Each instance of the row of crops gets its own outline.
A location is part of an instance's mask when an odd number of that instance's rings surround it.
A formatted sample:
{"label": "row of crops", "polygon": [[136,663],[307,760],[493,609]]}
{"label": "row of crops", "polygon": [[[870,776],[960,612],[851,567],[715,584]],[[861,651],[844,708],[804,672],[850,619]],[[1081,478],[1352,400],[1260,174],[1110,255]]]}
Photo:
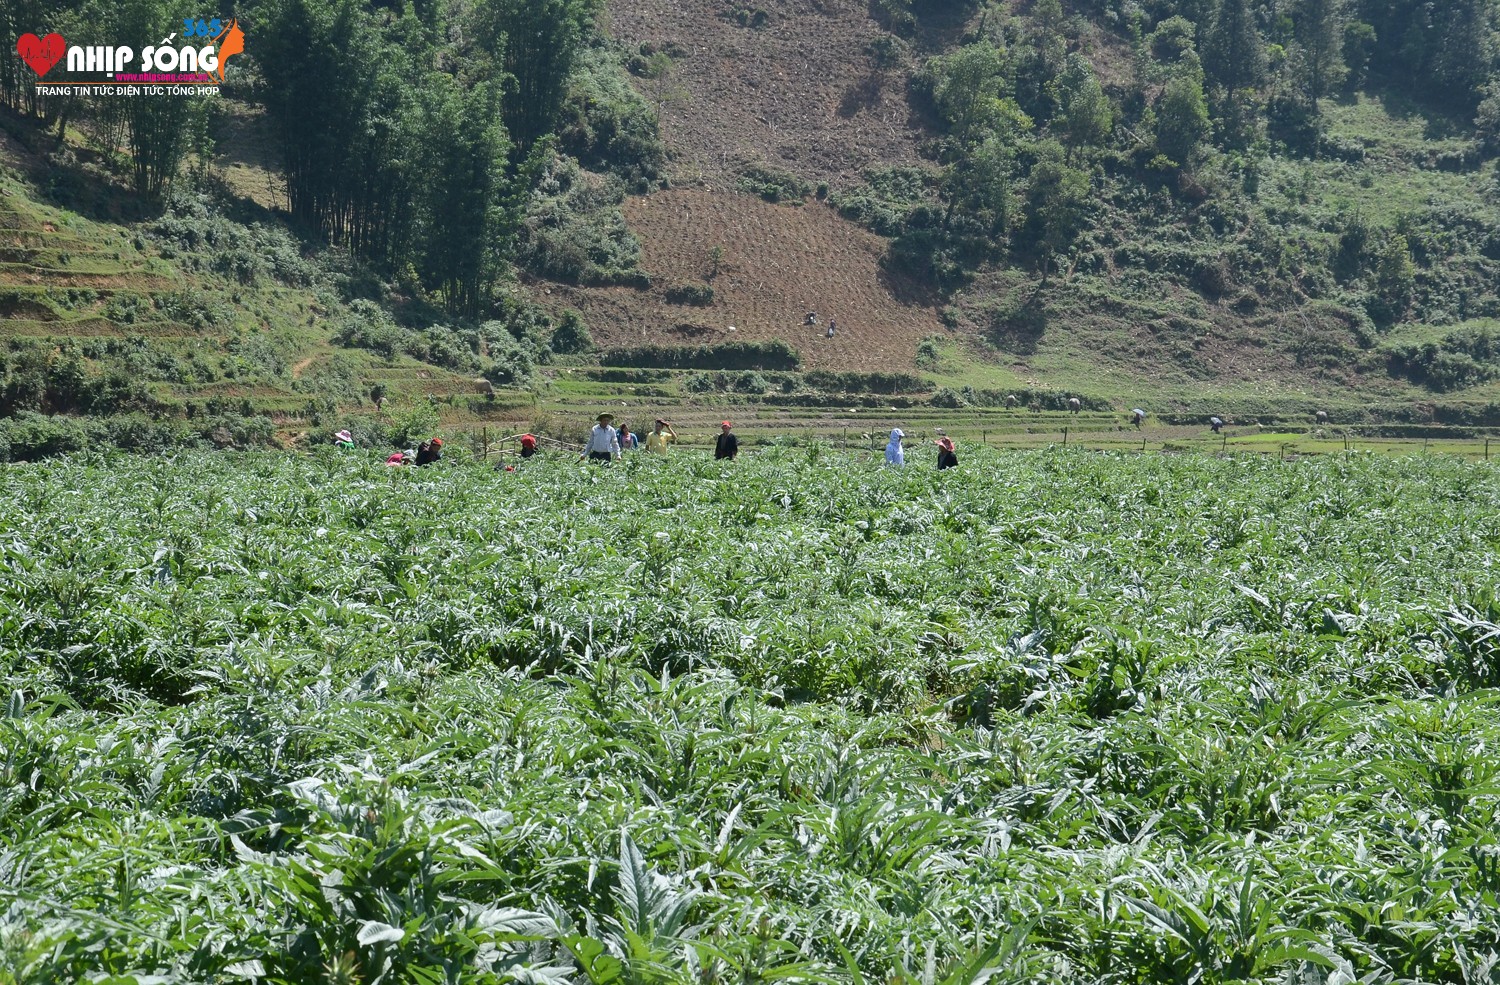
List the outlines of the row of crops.
{"label": "row of crops", "polygon": [[404,471],[330,455],[70,458],[0,473],[0,982],[902,983],[1492,982],[1500,952],[1500,723],[1493,688],[1500,676],[1500,480],[1493,466],[1450,459],[1332,456],[1309,461],[1113,456],[1064,449],[1007,455],[972,447],[960,471],[884,470],[816,446],[769,449],[732,464],[687,454],[604,469],[541,461],[511,474],[466,467]]}

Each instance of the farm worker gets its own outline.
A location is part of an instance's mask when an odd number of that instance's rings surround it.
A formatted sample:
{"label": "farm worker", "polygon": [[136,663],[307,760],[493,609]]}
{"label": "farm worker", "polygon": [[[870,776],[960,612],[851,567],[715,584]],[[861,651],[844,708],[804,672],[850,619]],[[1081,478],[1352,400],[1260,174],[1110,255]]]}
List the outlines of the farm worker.
{"label": "farm worker", "polygon": [[537,450],[537,440],[535,436],[529,433],[521,436],[520,441],[521,448],[520,455],[523,458],[529,458],[536,454]]}
{"label": "farm worker", "polygon": [[613,415],[606,412],[598,415],[597,424],[592,428],[583,454],[579,455],[581,461],[586,456],[589,460],[607,463],[619,456],[621,451],[617,432],[611,425]]}
{"label": "farm worker", "polygon": [[346,429],[334,433],[336,447],[343,449],[352,449],[356,446],[353,441],[351,433]]}
{"label": "farm worker", "polygon": [[825,336],[829,339],[834,338],[836,329],[836,320],[830,319]]}
{"label": "farm worker", "polygon": [[442,440],[435,436],[426,441],[422,442],[417,449],[415,457],[415,464],[420,467],[440,461]]}
{"label": "farm worker", "polygon": [[901,443],[905,433],[898,428],[894,428],[891,432],[889,441],[885,449],[885,464],[900,467],[904,465],[904,451]]}
{"label": "farm worker", "polygon": [[1210,420],[1211,430],[1215,433],[1219,433],[1224,425],[1224,421],[1220,418],[1214,415]]}
{"label": "farm worker", "polygon": [[651,432],[647,434],[645,444],[645,452],[655,454],[666,454],[670,444],[677,439],[675,432],[668,422],[662,419],[657,419]]}
{"label": "farm worker", "polygon": [[937,469],[942,470],[956,467],[958,463],[953,440],[946,436],[942,436],[935,442],[938,447]]}
{"label": "farm worker", "polygon": [[716,460],[728,459],[732,460],[736,457],[738,450],[738,437],[731,433],[732,423],[726,420],[721,423],[721,433],[717,436],[714,456]]}
{"label": "farm worker", "polygon": [[621,424],[618,433],[618,438],[622,455],[623,453],[636,450],[639,446],[639,441],[636,435],[630,432],[628,425]]}
{"label": "farm worker", "polygon": [[1140,428],[1146,416],[1146,412],[1142,409],[1138,408],[1134,408],[1131,412],[1132,416],[1132,422],[1136,428]]}
{"label": "farm worker", "polygon": [[404,453],[399,451],[388,456],[385,465],[393,467],[401,467],[404,463]]}

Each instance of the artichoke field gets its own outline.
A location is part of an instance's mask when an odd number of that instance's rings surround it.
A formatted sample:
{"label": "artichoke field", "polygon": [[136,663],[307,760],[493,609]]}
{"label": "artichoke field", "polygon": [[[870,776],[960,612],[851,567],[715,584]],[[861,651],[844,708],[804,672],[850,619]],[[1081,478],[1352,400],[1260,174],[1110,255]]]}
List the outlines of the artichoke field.
{"label": "artichoke field", "polygon": [[603,468],[534,460],[511,474],[462,465],[401,471],[343,456],[82,457],[0,470],[0,982],[743,983],[803,981],[914,985],[1032,982],[1165,983],[1493,982],[1500,973],[1500,473],[1453,459],[1347,456],[1301,461],[969,451],[960,470],[887,470],[816,447],[777,447],[731,464],[685,454]]}

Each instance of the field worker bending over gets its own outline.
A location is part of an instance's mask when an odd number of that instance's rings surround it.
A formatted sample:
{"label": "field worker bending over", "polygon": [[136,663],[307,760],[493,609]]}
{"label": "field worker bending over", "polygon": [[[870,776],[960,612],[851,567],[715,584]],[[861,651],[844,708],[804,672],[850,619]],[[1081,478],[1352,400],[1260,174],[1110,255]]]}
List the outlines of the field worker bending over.
{"label": "field worker bending over", "polygon": [[579,455],[581,461],[585,456],[591,461],[607,463],[619,456],[621,451],[617,431],[610,425],[614,415],[602,412],[598,417],[598,422],[592,429],[583,454]]}
{"label": "field worker bending over", "polygon": [[716,460],[733,460],[737,455],[739,444],[736,436],[731,433],[732,423],[726,420],[721,423],[721,433],[717,436],[714,456]]}
{"label": "field worker bending over", "polygon": [[534,456],[537,452],[537,438],[528,432],[520,437],[520,457],[524,459]]}
{"label": "field worker bending over", "polygon": [[1220,418],[1214,415],[1210,420],[1211,430],[1215,433],[1219,433],[1223,427],[1225,422]]}
{"label": "field worker bending over", "polygon": [[665,455],[671,443],[676,441],[677,437],[669,422],[662,419],[657,419],[651,432],[647,434],[645,442],[645,452],[653,454]]}
{"label": "field worker bending over", "polygon": [[441,460],[441,452],[442,440],[435,436],[423,442],[417,448],[414,465],[423,466],[435,463]]}
{"label": "field worker bending over", "polygon": [[904,450],[902,446],[902,440],[905,434],[898,428],[894,428],[891,432],[889,441],[885,449],[885,464],[899,467],[904,466]]}
{"label": "field worker bending over", "polygon": [[1146,416],[1146,412],[1142,409],[1138,408],[1134,408],[1131,413],[1133,423],[1136,428],[1140,428]]}

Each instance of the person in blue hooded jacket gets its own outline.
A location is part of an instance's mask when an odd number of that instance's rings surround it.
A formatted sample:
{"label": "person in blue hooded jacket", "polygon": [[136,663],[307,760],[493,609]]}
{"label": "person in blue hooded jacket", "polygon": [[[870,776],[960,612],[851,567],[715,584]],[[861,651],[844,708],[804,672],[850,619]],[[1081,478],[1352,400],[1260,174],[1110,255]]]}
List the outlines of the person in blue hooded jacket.
{"label": "person in blue hooded jacket", "polygon": [[885,450],[885,463],[889,465],[900,467],[904,465],[904,451],[902,445],[904,434],[898,427],[891,430],[890,439]]}

